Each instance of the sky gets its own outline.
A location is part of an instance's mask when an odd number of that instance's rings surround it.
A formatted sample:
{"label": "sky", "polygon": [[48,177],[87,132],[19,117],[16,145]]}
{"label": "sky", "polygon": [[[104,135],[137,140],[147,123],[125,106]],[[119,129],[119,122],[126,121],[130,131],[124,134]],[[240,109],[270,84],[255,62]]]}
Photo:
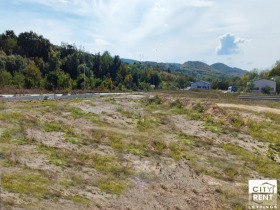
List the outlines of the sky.
{"label": "sky", "polygon": [[59,45],[63,42],[74,44],[78,47],[83,46],[85,50],[94,54],[108,50],[112,56],[118,55],[122,58],[150,61],[176,63],[183,63],[187,61],[201,61],[210,64],[221,62],[233,67],[239,67],[247,70],[258,69],[270,69],[280,57],[280,29],[279,25],[280,15],[279,11],[280,5],[280,0],[143,0],[0,0],[0,34],[12,29],[17,34],[27,31],[32,31],[47,38],[54,44]]}

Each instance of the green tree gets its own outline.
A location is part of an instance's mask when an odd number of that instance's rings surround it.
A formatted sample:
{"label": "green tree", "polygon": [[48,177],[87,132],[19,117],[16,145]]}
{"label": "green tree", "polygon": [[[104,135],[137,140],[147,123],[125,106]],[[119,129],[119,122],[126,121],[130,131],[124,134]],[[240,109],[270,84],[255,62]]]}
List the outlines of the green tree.
{"label": "green tree", "polygon": [[267,86],[262,89],[262,93],[266,94],[270,94],[271,87],[269,86]]}
{"label": "green tree", "polygon": [[[79,89],[84,89],[84,74],[80,74],[77,78],[76,81],[78,90]],[[88,89],[89,89],[90,85],[90,80],[86,75],[85,78],[85,88]]]}
{"label": "green tree", "polygon": [[0,85],[4,86],[6,85],[10,85],[12,82],[12,77],[11,73],[10,73],[6,71],[1,71],[0,74]]}
{"label": "green tree", "polygon": [[22,48],[23,54],[24,55],[27,57],[40,57],[44,59],[44,61],[48,61],[49,53],[51,46],[50,42],[42,36],[40,36],[35,33],[31,31],[30,32],[26,32],[19,34],[18,39],[18,45]]}
{"label": "green tree", "polygon": [[23,74],[19,72],[15,72],[15,74],[13,78],[13,84],[19,88],[23,88],[25,83],[25,78]]}
{"label": "green tree", "polygon": [[255,87],[253,81],[249,81],[251,82],[248,82],[247,86],[247,90],[245,91],[249,92],[253,92],[252,91],[254,88]]}
{"label": "green tree", "polygon": [[277,76],[280,76],[280,61],[277,61],[274,67],[268,74],[269,78]]}
{"label": "green tree", "polygon": [[41,75],[41,73],[39,69],[35,64],[33,61],[24,69],[25,81],[25,87],[28,88],[32,88],[39,87],[40,83]]}
{"label": "green tree", "polygon": [[10,55],[17,51],[17,37],[14,32],[15,31],[9,30],[8,29],[5,33],[0,36],[0,50],[2,50],[8,55]]}
{"label": "green tree", "polygon": [[180,89],[182,89],[186,87],[186,83],[185,78],[181,76],[182,77],[177,77],[176,81],[177,85]]}

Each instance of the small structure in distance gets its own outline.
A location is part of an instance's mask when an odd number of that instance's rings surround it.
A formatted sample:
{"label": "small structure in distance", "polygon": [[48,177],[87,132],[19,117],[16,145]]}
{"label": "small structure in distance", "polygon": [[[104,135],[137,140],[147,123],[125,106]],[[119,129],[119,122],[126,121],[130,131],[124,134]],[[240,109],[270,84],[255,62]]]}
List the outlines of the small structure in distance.
{"label": "small structure in distance", "polygon": [[195,82],[191,82],[191,89],[197,89],[210,90],[211,88],[211,84],[202,80],[201,81]]}
{"label": "small structure in distance", "polygon": [[275,94],[276,92],[276,81],[268,79],[260,78],[262,79],[256,79],[252,81],[248,82],[247,87],[251,86],[251,92],[254,93],[264,93],[264,90],[269,87],[270,88],[269,93],[271,94]]}
{"label": "small structure in distance", "polygon": [[227,92],[229,93],[233,93],[238,91],[241,87],[239,86],[229,86]]}

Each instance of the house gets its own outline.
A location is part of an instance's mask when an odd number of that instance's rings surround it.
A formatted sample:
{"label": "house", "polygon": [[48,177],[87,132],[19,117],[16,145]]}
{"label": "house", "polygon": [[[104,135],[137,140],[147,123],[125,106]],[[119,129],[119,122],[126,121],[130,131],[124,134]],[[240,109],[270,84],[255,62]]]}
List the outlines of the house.
{"label": "house", "polygon": [[199,89],[210,90],[211,88],[211,84],[207,82],[200,80],[202,81],[195,82],[191,82],[191,89]]}
{"label": "house", "polygon": [[254,93],[261,93],[265,92],[263,91],[267,86],[270,87],[270,91],[268,91],[272,94],[276,93],[276,81],[267,79],[256,79],[252,81],[251,82],[252,86],[252,90],[250,90]]}

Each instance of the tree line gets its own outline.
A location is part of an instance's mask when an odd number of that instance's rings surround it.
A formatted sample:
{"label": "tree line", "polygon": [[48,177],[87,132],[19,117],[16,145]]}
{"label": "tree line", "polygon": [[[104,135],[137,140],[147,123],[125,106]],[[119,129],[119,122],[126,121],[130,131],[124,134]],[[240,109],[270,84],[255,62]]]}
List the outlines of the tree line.
{"label": "tree line", "polygon": [[94,54],[87,53],[80,50],[74,45],[63,43],[59,46],[51,44],[49,40],[32,32],[27,32],[21,33],[17,36],[13,31],[7,31],[0,35],[0,86],[14,86],[18,88],[44,88],[48,90],[65,89],[97,89],[103,90],[107,89],[112,90],[122,90],[127,89],[138,90],[145,90],[150,89],[152,83],[158,89],[162,82],[160,74],[161,69],[149,68],[136,63],[132,65],[128,65],[122,62],[119,56],[111,56],[109,52],[105,51],[102,55],[100,53]]}

